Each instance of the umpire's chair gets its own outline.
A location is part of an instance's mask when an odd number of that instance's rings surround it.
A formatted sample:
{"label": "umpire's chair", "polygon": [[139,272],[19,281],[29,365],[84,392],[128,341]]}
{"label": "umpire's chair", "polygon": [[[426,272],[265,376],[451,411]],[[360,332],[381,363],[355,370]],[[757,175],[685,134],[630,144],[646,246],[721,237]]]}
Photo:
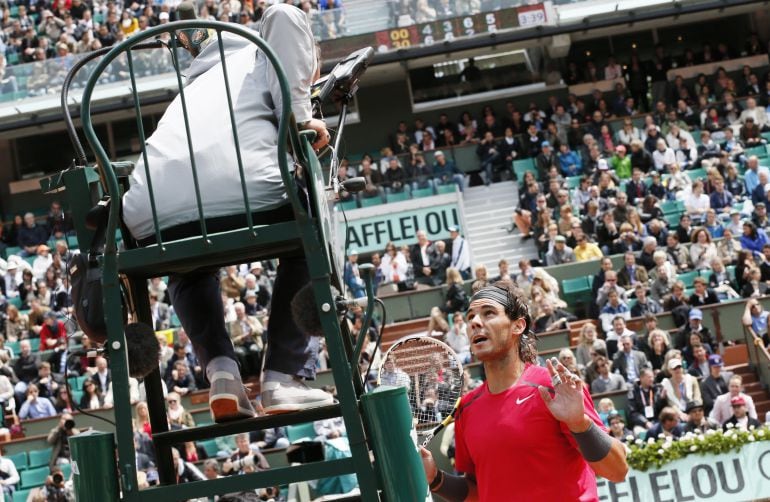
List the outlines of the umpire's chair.
{"label": "umpire's chair", "polygon": [[[86,139],[96,158],[96,166],[87,166],[85,154],[72,126],[69,131],[78,156],[75,166],[41,183],[45,192],[64,190],[74,217],[80,249],[88,250],[94,233],[85,224],[86,214],[103,195],[111,196],[104,251],[101,261],[105,316],[108,338],[105,347],[112,373],[116,421],[117,465],[112,464],[112,441],[107,444],[106,458],[99,457],[98,448],[83,448],[84,442],[72,441],[79,501],[119,499],[123,500],[164,501],[204,497],[352,473],[356,474],[363,500],[379,500],[380,490],[391,500],[406,500],[414,497],[387,487],[408,485],[407,478],[419,478],[418,490],[425,487],[423,473],[408,472],[397,483],[382,481],[396,473],[377,473],[370,454],[370,446],[381,459],[376,438],[368,437],[359,407],[363,386],[357,368],[358,350],[348,332],[341,330],[330,285],[339,285],[338,253],[330,239],[333,228],[320,164],[311,146],[312,134],[298,132],[292,113],[290,94],[286,76],[272,49],[254,32],[237,25],[204,21],[182,21],[154,27],[86,59],[93,60],[102,56],[88,78],[82,97],[81,118]],[[284,154],[278,154],[282,178],[295,220],[263,225],[256,224],[249,204],[243,168],[238,154],[246,227],[210,233],[201,199],[195,163],[191,162],[201,235],[172,241],[162,239],[151,185],[150,190],[156,243],[146,247],[135,247],[121,223],[121,195],[127,189],[132,163],[113,163],[96,134],[92,118],[95,85],[104,80],[105,71],[117,66],[128,70],[138,132],[146,165],[145,134],[135,73],[148,61],[138,58],[136,49],[155,49],[154,54],[167,51],[176,69],[176,80],[182,106],[189,149],[193,151],[183,85],[176,32],[196,28],[216,31],[223,68],[232,128],[239,147],[221,35],[225,32],[243,37],[263,51],[279,76],[282,98],[278,152],[290,151],[304,174],[303,184],[307,187],[310,209],[305,210],[296,192],[297,183]],[[168,426],[158,369],[145,378],[160,484],[140,492],[138,488],[128,379],[129,371],[124,330],[124,300],[136,320],[152,325],[146,279],[193,269],[268,259],[299,252],[305,253],[340,404],[292,413],[173,431]],[[352,457],[275,469],[267,471],[177,485],[171,455],[171,445],[262,429],[308,422],[341,416],[345,419]],[[391,438],[387,440],[400,450],[394,456],[409,457],[400,464],[415,466],[416,451]],[[71,126],[66,93],[75,73],[88,61],[79,61],[68,76],[62,98],[65,120]],[[159,37],[169,34],[168,42],[161,42]],[[125,236],[119,250],[118,234]],[[112,467],[99,466],[101,459]],[[379,431],[382,424],[368,426]],[[103,480],[92,473],[103,473]]]}

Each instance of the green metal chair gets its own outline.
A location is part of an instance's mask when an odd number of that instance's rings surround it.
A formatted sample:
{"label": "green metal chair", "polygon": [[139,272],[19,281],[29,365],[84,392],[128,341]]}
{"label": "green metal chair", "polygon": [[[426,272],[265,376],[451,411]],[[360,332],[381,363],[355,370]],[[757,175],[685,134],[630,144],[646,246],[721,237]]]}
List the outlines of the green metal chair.
{"label": "green metal chair", "polygon": [[434,189],[431,187],[427,188],[425,188],[413,190],[412,193],[412,197],[415,198],[420,198],[424,197],[433,196],[434,194]]}
{"label": "green metal chair", "polygon": [[528,159],[514,160],[513,163],[513,170],[517,180],[521,183],[524,177],[524,173],[528,171],[532,172],[536,174],[537,172],[533,158],[526,158]]}
{"label": "green metal chair", "polygon": [[28,467],[28,457],[26,450],[18,453],[6,456],[11,460],[15,466],[18,471],[22,471]]}
{"label": "green metal chair", "polygon": [[457,188],[456,184],[452,183],[442,185],[438,185],[436,188],[438,194],[442,194],[453,193],[457,190]]}
{"label": "green metal chair", "polygon": [[[234,24],[204,21],[182,21],[154,27],[113,46],[91,71],[82,96],[81,115],[84,134],[96,159],[96,167],[73,168],[40,183],[45,192],[66,188],[81,249],[92,239],[92,233],[85,225],[85,214],[104,193],[111,196],[104,254],[101,260],[103,294],[108,336],[105,345],[112,373],[117,449],[117,466],[121,482],[120,500],[150,502],[195,498],[355,473],[364,501],[379,500],[378,483],[392,500],[406,499],[382,480],[397,473],[377,474],[370,455],[370,444],[378,445],[379,438],[367,437],[359,401],[364,395],[357,364],[364,335],[355,344],[346,327],[340,326],[330,285],[339,286],[342,264],[335,243],[330,240],[334,228],[320,165],[311,145],[312,135],[298,133],[292,113],[290,91],[284,71],[271,48],[253,31]],[[238,139],[221,34],[235,34],[258,46],[275,69],[283,96],[277,146],[280,172],[295,220],[262,225],[254,224],[241,163],[237,162],[244,195],[245,228],[209,233],[193,161],[191,167],[199,213],[200,236],[166,241],[160,231],[154,200],[156,195],[149,189],[156,244],[145,247],[134,247],[130,239],[123,240],[125,247],[118,250],[122,190],[126,188],[131,165],[112,163],[91,122],[93,91],[104,71],[119,57],[124,57],[129,71],[140,146],[146,142],[132,52],[144,42],[165,33],[171,34],[169,45],[174,63],[178,63],[177,32],[196,27],[215,31],[222,63],[233,134]],[[168,429],[159,371],[155,370],[144,379],[161,484],[139,492],[137,485],[124,329],[121,285],[125,285],[137,321],[152,324],[146,279],[187,271],[276,258],[300,252],[306,256],[316,303],[326,341],[339,403],[309,410],[172,431]],[[188,441],[201,441],[243,432],[306,423],[341,416],[345,423],[351,450],[351,457],[175,486],[176,477],[171,462],[171,446]],[[285,153],[291,148],[297,163],[303,166],[310,207],[307,211],[297,195],[296,184]],[[80,448],[90,441],[104,447],[104,439],[97,434],[72,439],[73,457],[96,449]],[[177,64],[177,82],[186,125],[189,129],[181,74]],[[368,296],[373,306],[372,269],[361,272],[367,282]],[[400,447],[398,454],[419,463],[415,449]],[[92,477],[75,476],[76,484],[99,483]],[[112,461],[111,445],[102,450],[105,465]],[[424,481],[410,484],[422,494]],[[368,308],[364,324],[368,327],[373,308]],[[119,494],[115,493],[87,500],[106,500]]]}
{"label": "green metal chair", "polygon": [[678,274],[677,277],[678,280],[682,281],[686,288],[690,288],[693,286],[695,278],[699,276],[699,271],[690,271]]}

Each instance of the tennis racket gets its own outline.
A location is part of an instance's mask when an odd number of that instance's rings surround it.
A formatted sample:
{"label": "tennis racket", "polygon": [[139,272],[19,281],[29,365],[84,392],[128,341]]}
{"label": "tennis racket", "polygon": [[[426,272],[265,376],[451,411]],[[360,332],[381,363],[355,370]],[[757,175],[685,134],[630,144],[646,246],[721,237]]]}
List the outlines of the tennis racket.
{"label": "tennis racket", "polygon": [[455,352],[446,344],[429,336],[407,336],[395,342],[385,354],[377,375],[377,385],[406,386],[413,418],[419,441],[424,448],[441,430],[452,422],[460,403],[464,380],[464,373],[461,361]]}

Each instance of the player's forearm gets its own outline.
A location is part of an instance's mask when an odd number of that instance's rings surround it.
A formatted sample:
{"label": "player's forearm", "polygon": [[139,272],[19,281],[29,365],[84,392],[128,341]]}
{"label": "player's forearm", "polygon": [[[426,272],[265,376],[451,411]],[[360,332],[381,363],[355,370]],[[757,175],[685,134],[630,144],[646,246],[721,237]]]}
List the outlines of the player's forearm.
{"label": "player's forearm", "polygon": [[469,502],[478,500],[476,484],[473,480],[465,476],[460,476],[446,473],[446,472],[439,470],[436,476],[430,486],[431,492],[437,494],[449,502]]}
{"label": "player's forearm", "polygon": [[583,423],[567,424],[578,445],[578,449],[597,475],[614,482],[619,482],[625,479],[628,469],[625,449],[621,443],[596,426],[592,420],[584,415]]}
{"label": "player's forearm", "polygon": [[596,474],[610,481],[617,483],[624,480],[628,471],[628,466],[626,458],[626,452],[621,442],[616,439],[612,438],[612,446],[608,454],[601,460],[597,462],[589,462],[589,464]]}

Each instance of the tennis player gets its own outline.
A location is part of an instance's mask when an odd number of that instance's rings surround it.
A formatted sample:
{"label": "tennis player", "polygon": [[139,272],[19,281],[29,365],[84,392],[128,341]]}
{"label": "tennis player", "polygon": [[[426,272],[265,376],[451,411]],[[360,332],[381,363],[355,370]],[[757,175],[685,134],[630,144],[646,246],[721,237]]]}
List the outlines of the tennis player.
{"label": "tennis player", "polygon": [[423,448],[421,452],[424,469],[432,491],[449,501],[557,501],[585,501],[598,500],[595,475],[599,475],[613,482],[623,481],[628,470],[623,445],[607,434],[594,408],[589,392],[579,379],[554,358],[547,361],[547,367],[536,366],[535,338],[530,330],[532,321],[525,302],[513,285],[506,282],[498,282],[476,292],[472,297],[467,315],[472,352],[483,362],[487,378],[486,383],[463,397],[455,422],[456,468],[464,476],[457,476],[438,470],[430,452]]}

